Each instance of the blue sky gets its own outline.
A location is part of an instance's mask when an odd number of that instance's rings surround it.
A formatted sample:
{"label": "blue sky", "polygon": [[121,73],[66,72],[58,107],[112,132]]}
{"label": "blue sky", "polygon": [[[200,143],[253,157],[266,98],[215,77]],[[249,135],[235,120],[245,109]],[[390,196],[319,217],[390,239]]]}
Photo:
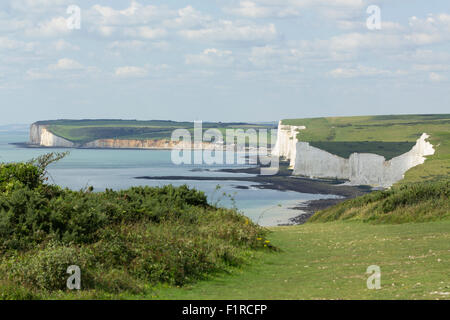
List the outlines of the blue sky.
{"label": "blue sky", "polygon": [[[283,118],[350,115],[428,113],[448,113],[450,109],[450,3],[446,0],[242,0],[149,1],[21,0],[4,1],[0,5],[0,124],[33,122],[37,120],[63,118],[106,118],[228,121],[276,121]],[[366,25],[368,5],[378,5],[381,9],[381,30],[369,30]],[[67,7],[76,4],[81,10],[81,29],[67,28]]]}

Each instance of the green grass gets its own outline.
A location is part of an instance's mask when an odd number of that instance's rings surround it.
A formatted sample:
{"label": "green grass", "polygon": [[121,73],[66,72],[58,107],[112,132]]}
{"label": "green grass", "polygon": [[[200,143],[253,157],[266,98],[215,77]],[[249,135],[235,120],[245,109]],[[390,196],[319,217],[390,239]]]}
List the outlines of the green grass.
{"label": "green grass", "polygon": [[[52,120],[48,121],[40,121],[35,123],[39,125],[45,125],[54,134],[77,144],[82,144],[96,140],[101,139],[156,140],[170,140],[173,131],[177,129],[187,129],[193,135],[194,124],[191,122],[181,122],[153,120],[148,121],[128,120]],[[225,140],[225,133],[227,129],[269,129],[274,128],[274,125],[260,125],[244,123],[221,123],[205,122],[202,124],[204,131],[211,129],[218,129],[223,135]]]}
{"label": "green grass", "polygon": [[427,157],[427,159],[424,164],[414,167],[406,172],[404,179],[397,183],[397,185],[403,185],[417,183],[423,181],[448,181],[450,177],[450,126],[447,126],[443,131],[430,131],[431,136],[429,140],[433,145],[435,149],[435,154]]}
{"label": "green grass", "polygon": [[388,160],[410,151],[415,144],[415,142],[393,142],[371,141],[359,141],[345,142],[337,141],[339,142],[329,141],[312,141],[309,145],[324,150],[341,157],[345,158],[349,158],[351,154],[358,150],[359,153],[368,153],[381,154]]}
{"label": "green grass", "polygon": [[[165,287],[151,293],[144,297],[130,296],[130,298],[168,299],[450,299],[450,252],[448,244],[450,240],[450,221],[442,221],[417,224],[387,225],[376,225],[342,222],[307,224],[301,226],[272,228],[272,233],[269,238],[274,245],[283,249],[277,253],[260,253],[253,264],[243,269],[236,270],[233,274],[216,276],[209,280],[181,288]],[[378,265],[381,269],[381,290],[369,290],[366,286],[366,268],[371,265]]]}
{"label": "green grass", "polygon": [[346,117],[313,118],[305,119],[295,119],[283,120],[282,123],[288,125],[306,126],[306,130],[301,130],[298,137],[302,141],[374,141],[395,142],[416,141],[422,133],[430,129],[434,131],[448,131],[450,122],[450,114],[444,114],[440,115],[434,115],[370,116]]}
{"label": "green grass", "polygon": [[327,209],[317,212],[308,222],[327,222],[339,220],[354,220],[373,223],[394,223],[423,222],[446,219],[450,219],[450,180],[445,181],[435,182],[426,181],[420,183],[406,184],[395,186],[388,190],[380,191],[376,191],[357,198],[348,200]]}

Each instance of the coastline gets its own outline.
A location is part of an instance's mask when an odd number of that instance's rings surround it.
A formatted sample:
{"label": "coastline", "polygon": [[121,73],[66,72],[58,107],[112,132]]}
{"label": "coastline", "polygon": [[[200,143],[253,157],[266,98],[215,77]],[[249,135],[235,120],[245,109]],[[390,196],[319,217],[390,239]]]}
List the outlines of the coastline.
{"label": "coastline", "polygon": [[[260,166],[241,169],[230,169],[208,170],[214,172],[239,173],[245,173],[250,175],[247,177],[238,176],[222,177],[180,176],[147,176],[135,177],[135,179],[156,180],[170,180],[175,181],[180,180],[203,181],[233,181],[252,182],[257,183],[251,187],[262,189],[267,189],[283,191],[292,191],[302,193],[329,195],[340,196],[336,199],[321,199],[302,202],[290,209],[302,211],[302,213],[293,218],[289,219],[289,223],[281,225],[297,225],[305,223],[315,212],[322,210],[348,199],[354,198],[370,192],[371,188],[367,186],[356,186],[342,185],[346,181],[338,180],[312,179],[303,177],[291,176],[287,163],[280,163],[280,171],[277,175],[269,176],[263,176],[259,175]],[[191,169],[192,172],[205,171],[201,169]],[[237,186],[236,188],[240,189],[249,188],[245,186]]]}
{"label": "coastline", "polygon": [[[230,173],[230,177],[225,177],[183,176],[145,176],[135,177],[135,179],[178,181],[176,180],[207,181],[217,181],[254,182],[255,184],[250,186],[260,189],[268,189],[282,191],[292,191],[302,193],[328,195],[334,195],[340,197],[336,199],[327,198],[302,202],[288,209],[297,210],[301,213],[282,225],[296,225],[305,223],[310,217],[318,211],[325,209],[345,200],[357,197],[372,191],[371,187],[363,186],[355,186],[345,185],[346,180],[314,179],[298,176],[292,176],[292,172],[287,161],[280,161],[280,167],[279,171],[276,175],[268,176],[264,176],[260,175],[261,164],[257,164],[251,167],[236,169],[210,169],[194,168],[190,172],[203,172],[207,171],[214,172]],[[77,149],[114,150],[173,150],[165,148],[154,148],[150,149],[138,148],[79,148]],[[9,143],[9,144],[24,148],[61,149],[61,147],[48,147],[26,143]],[[237,185],[235,189],[248,189],[248,186],[241,185]],[[232,173],[245,174],[249,176],[233,176]]]}

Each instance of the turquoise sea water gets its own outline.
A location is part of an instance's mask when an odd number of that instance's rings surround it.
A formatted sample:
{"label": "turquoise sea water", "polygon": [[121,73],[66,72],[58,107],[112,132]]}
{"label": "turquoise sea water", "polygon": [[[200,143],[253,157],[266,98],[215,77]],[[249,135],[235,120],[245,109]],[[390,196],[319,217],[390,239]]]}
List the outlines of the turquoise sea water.
{"label": "turquoise sea water", "polygon": [[[242,167],[242,165],[215,166],[201,165],[174,165],[171,160],[171,151],[161,150],[129,150],[69,149],[70,153],[68,157],[53,165],[49,169],[49,182],[77,190],[92,185],[97,192],[106,188],[117,189],[122,189],[140,185],[159,186],[167,184],[180,185],[185,184],[203,191],[207,194],[210,201],[228,207],[232,206],[233,202],[223,195],[224,192],[235,197],[235,204],[239,210],[256,222],[262,225],[268,226],[286,223],[290,218],[300,215],[301,211],[289,209],[301,202],[309,200],[334,197],[330,196],[299,193],[295,192],[261,189],[254,187],[255,182],[229,181],[192,181],[142,180],[134,178],[140,176],[243,176],[247,174],[225,173],[209,171],[191,171],[195,169],[208,169],[213,170],[234,167]],[[0,162],[8,162],[25,161],[52,151],[67,151],[67,149],[21,148],[9,143],[24,142],[28,140],[28,132],[0,132]],[[250,189],[241,189],[236,186],[246,186]],[[220,190],[216,191],[217,184],[221,186]]]}

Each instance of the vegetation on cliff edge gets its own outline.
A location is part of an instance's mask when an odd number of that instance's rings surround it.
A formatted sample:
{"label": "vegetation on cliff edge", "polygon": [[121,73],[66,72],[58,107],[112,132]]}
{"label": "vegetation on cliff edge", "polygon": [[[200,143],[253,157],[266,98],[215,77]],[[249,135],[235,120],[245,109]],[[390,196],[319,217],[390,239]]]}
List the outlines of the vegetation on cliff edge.
{"label": "vegetation on cliff edge", "polygon": [[450,180],[433,182],[429,181],[418,183],[399,185],[387,190],[377,191],[349,200],[343,202],[327,209],[320,211],[310,218],[309,222],[327,222],[339,220],[352,221],[358,221],[374,223],[399,223],[422,222],[450,219]]}

